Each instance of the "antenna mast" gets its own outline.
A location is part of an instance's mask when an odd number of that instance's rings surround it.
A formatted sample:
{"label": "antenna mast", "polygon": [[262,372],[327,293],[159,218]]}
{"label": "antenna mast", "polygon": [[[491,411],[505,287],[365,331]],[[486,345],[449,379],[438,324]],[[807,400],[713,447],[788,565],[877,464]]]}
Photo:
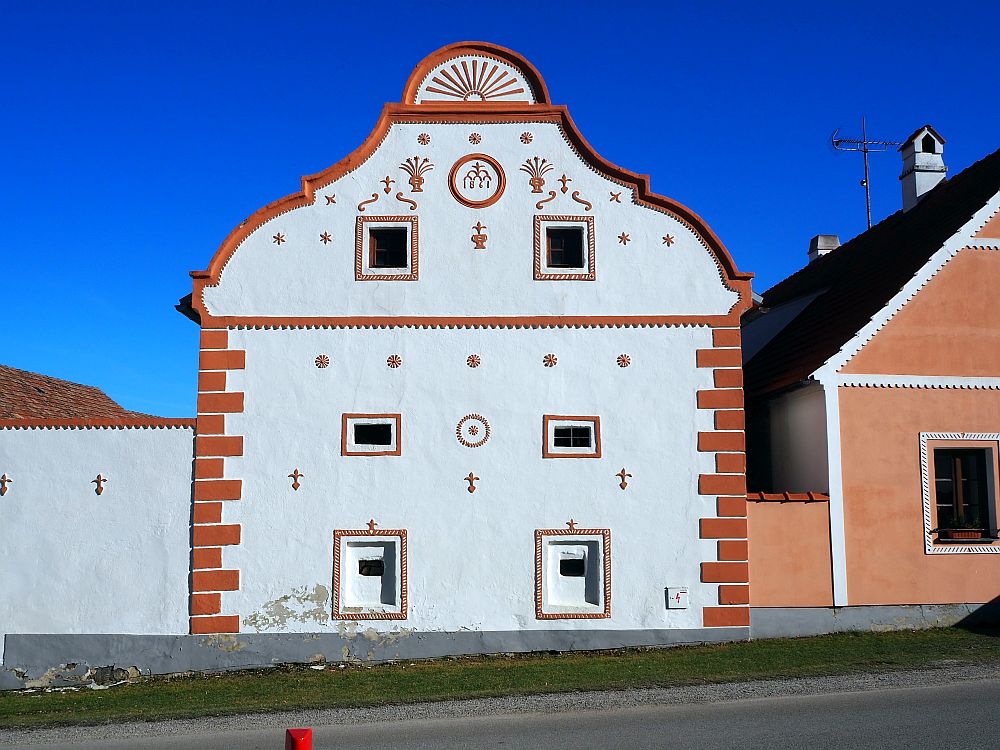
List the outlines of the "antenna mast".
{"label": "antenna mast", "polygon": [[879,140],[871,140],[867,139],[866,120],[863,115],[862,120],[862,138],[856,139],[838,138],[839,129],[835,131],[831,137],[831,144],[835,150],[860,152],[863,154],[864,172],[864,178],[860,183],[865,189],[866,196],[867,224],[869,230],[872,225],[869,168],[869,153],[886,152],[890,147],[899,146],[902,142]]}

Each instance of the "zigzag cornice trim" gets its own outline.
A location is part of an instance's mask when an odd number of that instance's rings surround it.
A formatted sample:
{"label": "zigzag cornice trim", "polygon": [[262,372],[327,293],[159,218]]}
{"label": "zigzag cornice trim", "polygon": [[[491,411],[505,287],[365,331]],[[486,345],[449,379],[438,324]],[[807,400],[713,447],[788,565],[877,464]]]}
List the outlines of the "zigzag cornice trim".
{"label": "zigzag cornice trim", "polygon": [[931,389],[979,390],[995,390],[1000,389],[1000,377],[965,377],[943,376],[887,375],[855,375],[839,375],[837,379],[839,386],[848,387]]}

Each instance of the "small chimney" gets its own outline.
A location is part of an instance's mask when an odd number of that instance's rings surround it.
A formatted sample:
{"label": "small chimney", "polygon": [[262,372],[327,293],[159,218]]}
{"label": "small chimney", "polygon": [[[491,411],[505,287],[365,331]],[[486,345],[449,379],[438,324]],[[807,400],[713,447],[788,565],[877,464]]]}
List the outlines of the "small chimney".
{"label": "small chimney", "polygon": [[925,195],[945,178],[947,169],[943,161],[943,146],[945,141],[932,126],[926,125],[913,133],[900,148],[903,160],[903,171],[899,178],[902,184],[903,211],[910,211]]}
{"label": "small chimney", "polygon": [[813,262],[818,258],[838,248],[841,244],[838,235],[833,235],[821,234],[814,237],[810,240],[808,254],[809,262]]}

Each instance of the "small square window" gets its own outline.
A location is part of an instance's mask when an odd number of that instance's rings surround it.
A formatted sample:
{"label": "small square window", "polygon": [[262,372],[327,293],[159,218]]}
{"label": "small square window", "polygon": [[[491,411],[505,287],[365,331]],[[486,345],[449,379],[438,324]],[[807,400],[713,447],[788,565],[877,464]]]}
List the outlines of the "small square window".
{"label": "small square window", "polygon": [[375,216],[361,215],[356,218],[355,243],[355,281],[418,281],[419,222],[417,216]]}
{"label": "small square window", "polygon": [[406,227],[374,227],[369,229],[369,264],[371,268],[392,268],[396,269],[408,267],[409,253],[408,233]]}
{"label": "small square window", "polygon": [[534,220],[534,280],[572,281],[595,281],[596,277],[594,216],[556,215],[535,215]]}
{"label": "small square window", "polygon": [[547,253],[547,265],[551,268],[567,268],[580,269],[584,268],[584,227],[546,227]]}
{"label": "small square window", "polygon": [[600,420],[599,416],[579,416],[543,415],[543,458],[601,458]]}
{"label": "small square window", "polygon": [[342,414],[342,456],[401,456],[401,414]]}

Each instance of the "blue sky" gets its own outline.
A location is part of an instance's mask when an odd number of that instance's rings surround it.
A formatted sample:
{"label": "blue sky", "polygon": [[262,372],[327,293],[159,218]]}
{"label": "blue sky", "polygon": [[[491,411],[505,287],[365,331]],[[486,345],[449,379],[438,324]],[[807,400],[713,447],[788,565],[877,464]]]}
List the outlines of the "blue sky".
{"label": "blue sky", "polygon": [[[544,75],[554,102],[567,104],[585,137],[606,159],[652,177],[652,188],[684,203],[705,217],[761,291],[803,264],[809,237],[837,232],[844,241],[865,229],[860,156],[833,152],[830,132],[857,133],[864,112],[871,136],[899,140],[928,121],[948,140],[944,156],[953,174],[1000,146],[995,32],[1000,26],[1000,5],[993,3],[689,3],[318,3],[94,2],[7,3],[3,15],[0,181],[0,269],[3,278],[2,363],[100,386],[128,408],[174,417],[194,414],[198,328],[172,308],[190,289],[189,270],[204,268],[231,228],[261,206],[298,189],[298,176],[314,173],[341,159],[365,139],[385,101],[397,101],[409,72],[424,55],[449,42],[475,38],[508,46],[528,57]],[[899,209],[899,160],[894,152],[872,159],[873,211],[876,221]]]}

